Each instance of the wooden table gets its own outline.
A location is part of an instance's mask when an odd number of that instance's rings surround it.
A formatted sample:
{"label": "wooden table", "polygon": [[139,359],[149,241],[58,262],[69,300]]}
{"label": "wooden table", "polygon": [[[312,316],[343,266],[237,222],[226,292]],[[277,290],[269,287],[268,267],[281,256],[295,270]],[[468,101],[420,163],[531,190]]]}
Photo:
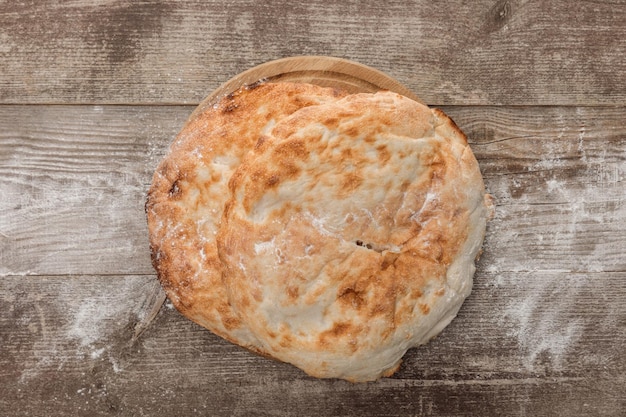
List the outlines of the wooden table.
{"label": "wooden table", "polygon": [[[626,5],[624,1],[523,0],[342,2],[310,1],[58,1],[0,2],[0,415],[5,416],[223,416],[366,416],[625,416],[626,410]],[[497,207],[478,267],[473,291],[454,322],[429,345],[409,351],[398,374],[374,383],[361,384],[309,378],[292,366],[261,358],[222,340],[182,317],[167,301],[144,329],[160,291],[150,261],[143,204],[154,168],[177,131],[202,98],[233,75],[262,62],[293,55],[329,55],[350,59],[386,72],[418,94],[427,104],[443,108],[468,135]]]}

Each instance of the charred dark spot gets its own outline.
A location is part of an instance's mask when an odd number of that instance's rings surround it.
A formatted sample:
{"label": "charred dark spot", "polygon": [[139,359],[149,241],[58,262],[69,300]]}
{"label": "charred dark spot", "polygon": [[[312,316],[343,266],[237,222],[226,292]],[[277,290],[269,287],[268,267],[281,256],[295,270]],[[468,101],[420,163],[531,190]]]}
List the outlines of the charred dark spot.
{"label": "charred dark spot", "polygon": [[248,90],[253,90],[257,88],[263,84],[268,80],[265,79],[260,79],[250,84],[245,87]]}
{"label": "charred dark spot", "polygon": [[180,186],[179,185],[179,179],[177,179],[172,185],[169,191],[168,192],[169,197],[172,198],[176,197],[180,194],[181,190]]}
{"label": "charred dark spot", "polygon": [[151,262],[154,268],[158,271],[158,266],[163,255],[161,251],[154,245],[150,245],[150,250]]}
{"label": "charred dark spot", "polygon": [[237,103],[229,103],[223,108],[222,113],[227,114],[225,113],[230,113],[236,110],[239,106]]}
{"label": "charred dark spot", "polygon": [[368,249],[373,249],[373,245],[369,243],[365,243],[361,240],[356,240],[355,244],[358,246],[367,248]]}
{"label": "charred dark spot", "polygon": [[153,200],[152,202],[151,194],[148,194],[148,195],[144,204],[144,212],[147,214],[151,211],[154,205]]}

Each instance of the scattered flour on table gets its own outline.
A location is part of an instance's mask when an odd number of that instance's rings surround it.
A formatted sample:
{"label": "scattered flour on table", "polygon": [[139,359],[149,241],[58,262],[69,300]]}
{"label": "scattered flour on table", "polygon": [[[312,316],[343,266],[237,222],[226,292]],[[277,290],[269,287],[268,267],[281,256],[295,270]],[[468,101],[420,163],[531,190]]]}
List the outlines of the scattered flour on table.
{"label": "scattered flour on table", "polygon": [[[118,354],[120,346],[130,343],[133,331],[129,329],[129,325],[138,321],[147,313],[149,306],[148,299],[152,282],[141,279],[120,277],[116,285],[111,287],[114,291],[100,292],[77,293],[76,288],[81,288],[70,282],[63,282],[57,287],[54,302],[61,313],[57,316],[66,320],[62,322],[48,320],[43,308],[40,304],[42,297],[24,300],[34,307],[32,312],[21,319],[37,334],[31,350],[33,356],[28,365],[21,373],[19,380],[23,384],[35,378],[43,372],[52,370],[59,371],[68,366],[86,366],[79,364],[84,361],[108,361],[114,372],[119,373],[124,369]],[[104,286],[94,285],[94,288],[104,288]]]}
{"label": "scattered flour on table", "polygon": [[506,306],[500,319],[501,325],[507,329],[507,335],[516,339],[520,350],[524,355],[521,359],[522,366],[529,370],[534,369],[540,356],[542,360],[548,360],[552,368],[558,370],[563,368],[565,359],[572,345],[578,341],[586,323],[574,313],[580,291],[588,284],[585,276],[572,276],[565,273],[531,273],[517,276],[525,281],[521,296],[511,300]]}
{"label": "scattered flour on table", "polygon": [[77,343],[77,356],[83,358],[100,359],[105,353],[115,373],[120,372],[123,368],[111,348],[120,344],[130,343],[132,332],[129,326],[142,320],[150,307],[149,303],[150,287],[156,283],[140,280],[120,278],[119,284],[114,293],[96,294],[82,300],[72,312],[73,321],[67,325],[66,336]]}
{"label": "scattered flour on table", "polygon": [[[584,332],[597,326],[599,321],[605,323],[614,322],[614,312],[610,305],[604,305],[591,316],[581,315],[588,307],[589,297],[599,296],[597,282],[593,282],[589,273],[606,270],[607,255],[615,252],[610,243],[598,238],[606,228],[616,228],[626,217],[625,195],[618,193],[624,177],[624,171],[615,163],[606,163],[602,155],[591,155],[586,149],[587,131],[582,124],[575,133],[562,128],[557,138],[543,144],[542,157],[528,169],[546,181],[529,192],[524,192],[523,177],[494,182],[494,193],[512,202],[496,208],[496,220],[492,226],[491,250],[497,253],[499,247],[504,249],[505,255],[495,258],[493,264],[485,266],[492,278],[488,284],[503,292],[498,296],[503,302],[503,310],[495,312],[494,320],[499,323],[509,337],[516,341],[520,352],[520,365],[531,372],[542,366],[548,366],[555,370],[565,369],[576,344],[580,342]],[[557,143],[568,135],[569,146],[576,151],[584,167],[571,177],[562,174],[561,170],[566,164],[562,143]],[[523,233],[525,242],[533,242],[531,247],[514,244]],[[555,203],[548,210],[541,204],[546,202]]]}
{"label": "scattered flour on table", "polygon": [[[547,265],[551,260],[537,259],[534,263],[527,260],[533,255],[520,253],[518,257],[513,254],[499,259],[494,259],[493,264],[485,267],[492,277],[488,285],[493,285],[499,291],[498,298],[504,301],[503,310],[494,311],[495,319],[508,336],[516,341],[520,352],[520,365],[531,372],[539,364],[548,362],[553,369],[558,370],[563,368],[572,345],[578,341],[586,324],[576,312],[581,299],[581,294],[590,284],[587,276],[562,269],[564,265]],[[538,229],[532,238],[538,246],[547,246],[563,245],[564,250],[570,251],[573,235],[568,224],[558,224],[558,230]],[[523,231],[519,228],[509,228],[503,225],[494,230],[493,234],[498,234],[497,241],[506,242],[514,242]],[[511,218],[516,217],[507,215],[507,207],[498,207],[499,214]]]}
{"label": "scattered flour on table", "polygon": [[128,297],[129,292],[126,292],[123,284],[119,291],[113,294],[96,294],[86,298],[82,299],[75,309],[70,310],[70,316],[72,320],[68,325],[66,331],[66,336],[71,340],[77,342],[79,348],[85,348],[92,347],[95,343],[103,341],[109,338],[114,332],[119,331],[126,325],[132,313],[132,307],[124,297]]}

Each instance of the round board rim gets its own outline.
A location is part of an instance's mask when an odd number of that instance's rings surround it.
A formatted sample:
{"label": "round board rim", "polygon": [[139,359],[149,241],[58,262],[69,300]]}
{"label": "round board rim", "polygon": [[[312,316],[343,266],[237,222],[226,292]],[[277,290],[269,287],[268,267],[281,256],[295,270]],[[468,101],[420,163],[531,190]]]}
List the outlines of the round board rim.
{"label": "round board rim", "polygon": [[223,97],[237,90],[242,87],[260,82],[303,82],[328,87],[343,89],[351,93],[371,93],[388,90],[400,94],[420,103],[425,104],[415,93],[395,79],[381,71],[361,63],[338,57],[310,55],[287,57],[266,62],[248,69],[234,76],[225,82],[203,99],[194,112],[194,115],[213,105]]}

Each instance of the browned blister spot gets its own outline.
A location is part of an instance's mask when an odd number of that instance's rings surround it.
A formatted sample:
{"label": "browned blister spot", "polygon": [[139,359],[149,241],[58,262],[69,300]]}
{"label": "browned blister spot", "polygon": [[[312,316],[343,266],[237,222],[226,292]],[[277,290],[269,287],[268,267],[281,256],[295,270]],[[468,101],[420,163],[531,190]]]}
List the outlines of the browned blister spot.
{"label": "browned blister spot", "polygon": [[250,298],[244,295],[243,295],[239,298],[239,302],[240,306],[244,309],[248,309],[251,305],[252,304]]}
{"label": "browned blister spot", "polygon": [[[270,176],[272,175],[265,167],[261,166],[257,166],[251,174],[250,177],[250,182],[255,183],[265,183]],[[233,176],[234,180],[235,176]]]}
{"label": "browned blister spot", "polygon": [[300,293],[299,288],[300,287],[291,285],[287,287],[287,291],[286,292],[288,300],[293,304],[294,303],[298,300]]}
{"label": "browned blister spot", "polygon": [[339,119],[336,117],[329,117],[323,121],[323,124],[329,129],[335,129],[338,127],[339,123]]}
{"label": "browned blister spot", "polygon": [[274,152],[276,155],[276,160],[280,161],[284,158],[306,159],[308,153],[307,146],[304,140],[296,139],[292,139],[279,144],[275,147]]}
{"label": "browned blister spot", "polygon": [[344,130],[341,132],[345,135],[353,139],[354,139],[360,136],[361,132],[359,126],[355,125],[351,125],[353,126],[348,127]]}
{"label": "browned blister spot", "polygon": [[421,303],[419,304],[419,308],[423,315],[425,315],[429,314],[430,310],[430,308],[427,304]]}
{"label": "browned blister spot", "polygon": [[229,311],[221,311],[222,323],[225,329],[228,330],[233,330],[240,327],[242,323],[240,319],[236,317],[229,314]]}
{"label": "browned blister spot", "polygon": [[279,209],[275,211],[276,213],[276,217],[282,219],[286,218],[288,213],[295,216],[296,215],[301,212],[302,208],[300,205],[296,205],[291,202],[285,202]]}
{"label": "browned blister spot", "polygon": [[254,151],[260,151],[263,147],[267,140],[267,136],[261,135],[256,142],[254,147]]}
{"label": "browned blister spot", "polygon": [[279,346],[283,348],[290,348],[293,344],[294,340],[292,336],[289,335],[291,334],[284,332],[279,343]]}
{"label": "browned blister spot", "polygon": [[370,307],[368,313],[368,317],[371,318],[378,316],[385,316],[389,314],[390,312],[393,313],[393,310],[390,310],[390,305],[387,303],[377,303],[371,306]]}
{"label": "browned blister spot", "polygon": [[331,347],[338,340],[347,338],[349,334],[353,329],[353,325],[348,322],[335,322],[332,328],[321,333],[318,338],[318,343],[323,347]]}
{"label": "browned blister spot", "polygon": [[400,255],[399,253],[390,252],[386,252],[382,258],[381,269],[383,271],[387,270],[390,266],[394,265],[394,264],[396,260]]}
{"label": "browned blister spot", "polygon": [[338,301],[346,304],[356,310],[360,310],[365,303],[363,296],[364,295],[362,291],[359,291],[353,287],[348,287],[341,291],[338,297]]}
{"label": "browned blister spot", "polygon": [[376,149],[378,153],[378,161],[380,165],[386,165],[389,161],[391,157],[391,154],[386,145],[382,144],[384,145],[379,145]]}
{"label": "browned blister spot", "polygon": [[343,196],[347,195],[360,187],[363,182],[363,178],[355,172],[349,172],[344,174],[341,180],[341,186],[340,184],[339,194]]}
{"label": "browned blister spot", "polygon": [[293,179],[301,173],[302,169],[298,166],[296,162],[292,160],[284,160],[280,165],[280,170],[282,175],[286,178]]}
{"label": "browned blister spot", "polygon": [[220,181],[222,178],[222,174],[218,171],[212,171],[210,175],[210,181],[213,183]]}
{"label": "browned blister spot", "polygon": [[280,177],[278,175],[274,174],[267,177],[267,179],[265,181],[265,185],[269,188],[275,188],[280,181]]}

